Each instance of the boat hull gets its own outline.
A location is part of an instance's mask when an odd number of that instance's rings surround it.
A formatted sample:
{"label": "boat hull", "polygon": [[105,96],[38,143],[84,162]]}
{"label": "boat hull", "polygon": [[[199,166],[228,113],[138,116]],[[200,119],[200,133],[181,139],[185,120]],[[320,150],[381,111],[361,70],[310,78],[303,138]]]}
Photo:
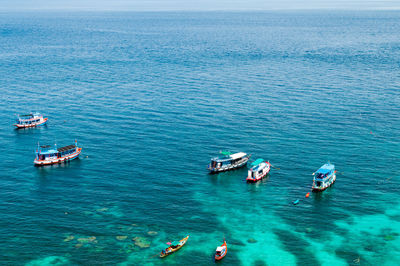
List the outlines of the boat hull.
{"label": "boat hull", "polygon": [[46,160],[39,160],[35,159],[34,162],[35,165],[38,166],[50,165],[54,164],[58,164],[64,162],[70,161],[75,159],[78,158],[81,152],[82,148],[77,148],[77,150],[76,152],[63,157]]}
{"label": "boat hull", "polygon": [[216,168],[207,167],[210,172],[210,174],[214,174],[222,172],[229,171],[237,169],[244,167],[247,163],[251,156],[252,155],[247,155],[243,161],[239,163],[234,165],[230,165],[226,167]]}
{"label": "boat hull", "polygon": [[15,124],[13,125],[17,128],[16,129],[28,128],[44,125],[47,123],[48,118],[44,118],[42,121],[32,124],[26,124],[28,125],[20,124]]}
{"label": "boat hull", "polygon": [[312,187],[312,191],[315,192],[321,192],[332,186],[335,183],[336,179],[336,173],[333,177],[332,182],[328,185],[324,187]]}

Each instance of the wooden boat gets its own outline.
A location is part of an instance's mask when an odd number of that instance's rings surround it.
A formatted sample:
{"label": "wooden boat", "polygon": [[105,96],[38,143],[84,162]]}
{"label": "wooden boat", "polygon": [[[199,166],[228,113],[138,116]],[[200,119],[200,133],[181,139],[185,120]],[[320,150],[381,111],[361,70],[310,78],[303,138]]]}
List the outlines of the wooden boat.
{"label": "wooden boat", "polygon": [[334,183],[336,179],[336,175],[335,166],[329,163],[325,164],[320,168],[312,175],[314,175],[312,189],[315,192],[322,191],[329,187]]}
{"label": "wooden boat", "polygon": [[225,156],[221,157],[216,157],[211,159],[211,163],[208,165],[208,169],[211,173],[215,173],[232,170],[242,167],[246,165],[251,156],[250,154],[245,154],[247,153],[241,152],[235,153],[233,154],[229,152],[220,152]]}
{"label": "wooden boat", "polygon": [[260,158],[253,162],[250,166],[251,167],[248,171],[248,176],[246,179],[247,182],[256,182],[260,180],[266,176],[270,171],[271,166],[269,162],[264,160]]}
{"label": "wooden boat", "polygon": [[162,258],[163,258],[177,251],[186,244],[187,241],[189,237],[189,235],[179,241],[175,241],[171,243],[166,243],[169,245],[166,249],[161,251],[160,256]]}
{"label": "wooden boat", "polygon": [[227,245],[225,240],[224,238],[224,242],[221,246],[217,247],[215,254],[215,260],[218,261],[222,259],[226,256],[227,252],[228,248],[227,250]]}
{"label": "wooden boat", "polygon": [[34,164],[38,166],[54,164],[60,163],[72,160],[78,158],[81,152],[82,148],[77,146],[77,141],[75,141],[75,144],[66,146],[65,147],[57,148],[57,145],[52,146],[48,145],[40,146],[39,143],[36,153],[36,157],[34,160]]}
{"label": "wooden boat", "polygon": [[48,118],[44,118],[43,115],[42,115],[38,113],[29,113],[31,114],[22,115],[18,115],[16,122],[14,125],[17,129],[24,128],[37,127],[35,126],[43,125],[47,122]]}

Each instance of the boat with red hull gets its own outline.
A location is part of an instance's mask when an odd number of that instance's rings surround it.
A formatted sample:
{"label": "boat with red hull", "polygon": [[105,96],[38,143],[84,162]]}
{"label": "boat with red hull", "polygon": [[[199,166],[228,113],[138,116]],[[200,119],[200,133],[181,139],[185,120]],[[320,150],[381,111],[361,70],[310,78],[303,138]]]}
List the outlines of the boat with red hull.
{"label": "boat with red hull", "polygon": [[271,165],[268,161],[263,161],[265,160],[260,158],[255,161],[250,165],[251,167],[248,171],[248,176],[246,179],[247,182],[256,182],[260,180],[266,176],[270,171]]}
{"label": "boat with red hull", "polygon": [[75,141],[75,144],[66,146],[59,148],[55,144],[53,148],[51,145],[39,146],[38,144],[38,148],[36,152],[36,157],[33,163],[37,166],[56,164],[69,161],[78,158],[82,150],[83,149],[77,146],[77,141]]}
{"label": "boat with red hull", "polygon": [[30,114],[22,115],[18,115],[16,122],[14,125],[17,129],[25,128],[29,128],[38,126],[46,124],[48,118],[42,117],[44,116],[38,113],[32,113]]}
{"label": "boat with red hull", "polygon": [[226,256],[228,248],[227,250],[227,244],[224,238],[224,242],[221,246],[217,247],[215,254],[215,260],[218,261],[222,259]]}

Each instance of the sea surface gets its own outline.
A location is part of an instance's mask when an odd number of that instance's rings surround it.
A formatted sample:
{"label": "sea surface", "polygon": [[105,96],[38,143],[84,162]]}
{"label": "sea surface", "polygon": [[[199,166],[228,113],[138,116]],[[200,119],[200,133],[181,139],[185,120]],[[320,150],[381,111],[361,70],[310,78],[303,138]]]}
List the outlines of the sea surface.
{"label": "sea surface", "polygon": [[[229,252],[220,265],[400,265],[400,12],[300,12],[188,12],[184,13],[120,12],[54,12],[0,13],[0,265],[213,265],[214,250],[226,238]],[[247,168],[209,176],[206,168],[209,160],[222,150],[242,151],[270,161],[274,167],[267,178],[256,184],[246,184]],[[71,145],[76,138],[83,151],[80,158],[65,164],[43,167],[33,166],[37,144]],[[333,187],[305,198],[312,185],[312,173],[329,160],[337,167],[337,180]],[[15,115],[38,110],[49,118],[47,126],[24,130],[14,130]],[[156,257],[167,242],[180,239],[190,234],[188,242],[180,251],[164,259]],[[295,206],[291,203],[297,199],[301,202]]]}

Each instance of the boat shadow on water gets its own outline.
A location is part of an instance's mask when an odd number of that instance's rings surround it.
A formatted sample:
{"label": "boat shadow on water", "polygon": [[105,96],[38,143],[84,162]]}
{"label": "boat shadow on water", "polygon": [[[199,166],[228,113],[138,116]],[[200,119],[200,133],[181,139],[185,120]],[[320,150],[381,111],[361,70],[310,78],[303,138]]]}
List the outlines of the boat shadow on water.
{"label": "boat shadow on water", "polygon": [[238,180],[243,180],[241,181],[246,182],[245,177],[246,179],[247,169],[245,168],[241,168],[233,171],[229,171],[221,172],[213,174],[208,174],[208,178],[213,185],[226,185],[233,184],[233,185],[237,184]]}
{"label": "boat shadow on water", "polygon": [[270,180],[270,174],[268,173],[267,175],[260,180],[256,182],[246,182],[246,180],[243,181],[247,183],[247,185],[248,191],[252,191],[256,192],[260,190],[260,189],[268,184]]}
{"label": "boat shadow on water", "polygon": [[313,197],[314,201],[319,202],[331,199],[333,197],[334,189],[335,184],[332,184],[332,185],[323,191],[316,191],[312,192]]}

